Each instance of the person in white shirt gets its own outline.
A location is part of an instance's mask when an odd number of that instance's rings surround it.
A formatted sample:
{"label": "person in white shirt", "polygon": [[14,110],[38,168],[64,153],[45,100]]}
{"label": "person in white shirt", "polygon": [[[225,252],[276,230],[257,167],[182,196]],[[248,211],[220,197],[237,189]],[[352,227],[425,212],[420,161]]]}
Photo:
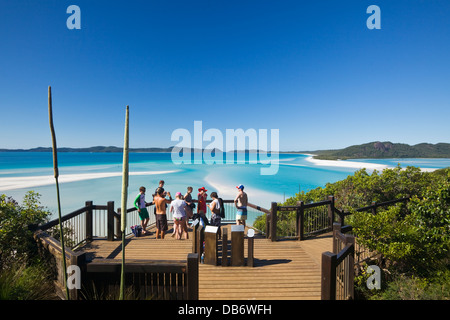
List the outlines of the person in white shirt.
{"label": "person in white shirt", "polygon": [[186,240],[188,236],[186,228],[185,227],[185,222],[186,216],[185,207],[187,206],[186,202],[182,199],[182,194],[179,192],[177,192],[175,198],[176,198],[173,202],[172,200],[170,211],[172,214],[173,219],[174,223],[174,227],[175,231],[176,239],[181,239],[181,236],[184,231]]}

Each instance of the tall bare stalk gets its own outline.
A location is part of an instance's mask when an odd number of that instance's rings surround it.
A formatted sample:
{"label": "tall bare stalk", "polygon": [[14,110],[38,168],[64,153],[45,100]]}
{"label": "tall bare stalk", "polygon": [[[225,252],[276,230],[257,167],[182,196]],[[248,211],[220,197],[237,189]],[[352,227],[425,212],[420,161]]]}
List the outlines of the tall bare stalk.
{"label": "tall bare stalk", "polygon": [[69,300],[69,291],[67,285],[67,273],[66,260],[64,240],[63,227],[61,221],[61,210],[60,197],[58,177],[59,177],[58,165],[57,156],[57,148],[56,137],[53,122],[52,108],[52,104],[51,85],[48,88],[48,103],[49,121],[52,139],[53,163],[54,171],[54,175],[56,183],[57,199],[58,208],[59,226],[60,237],[62,253],[63,267],[64,280],[64,284],[66,295],[66,299]]}
{"label": "tall bare stalk", "polygon": [[123,161],[122,187],[121,210],[121,222],[122,244],[122,264],[121,271],[120,294],[119,299],[122,300],[124,299],[125,284],[124,285],[125,277],[125,237],[127,206],[127,198],[128,194],[127,190],[128,186],[129,168],[128,158],[129,150],[129,106],[126,106],[125,132],[124,135]]}

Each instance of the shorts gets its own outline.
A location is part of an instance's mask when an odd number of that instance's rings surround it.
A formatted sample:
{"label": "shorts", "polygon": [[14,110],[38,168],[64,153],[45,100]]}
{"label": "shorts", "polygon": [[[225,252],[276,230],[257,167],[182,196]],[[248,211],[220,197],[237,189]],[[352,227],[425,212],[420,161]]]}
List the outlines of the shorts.
{"label": "shorts", "polygon": [[166,214],[156,214],[156,228],[160,231],[167,231],[168,229],[167,218]]}
{"label": "shorts", "polygon": [[148,219],[149,218],[149,214],[147,209],[145,208],[141,208],[139,214],[140,219],[141,221],[145,219]]}
{"label": "shorts", "polygon": [[247,220],[247,208],[238,208],[236,215],[236,220]]}

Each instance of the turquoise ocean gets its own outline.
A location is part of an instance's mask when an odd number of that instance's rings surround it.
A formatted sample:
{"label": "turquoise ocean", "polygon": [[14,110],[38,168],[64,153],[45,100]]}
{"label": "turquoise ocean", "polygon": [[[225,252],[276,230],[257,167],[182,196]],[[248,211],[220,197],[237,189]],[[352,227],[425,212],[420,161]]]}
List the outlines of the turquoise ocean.
{"label": "turquoise ocean", "polygon": [[[193,196],[196,197],[198,187],[205,187],[209,193],[215,191],[224,199],[235,199],[237,185],[244,184],[250,203],[269,208],[271,202],[281,202],[301,191],[305,191],[346,178],[360,168],[366,168],[369,172],[395,166],[417,166],[429,171],[450,166],[450,159],[373,159],[338,161],[327,161],[313,160],[309,154],[279,154],[277,174],[271,175],[261,175],[261,168],[267,165],[236,161],[231,164],[174,164],[170,153],[131,153],[129,157],[129,170],[128,207],[132,207],[132,203],[141,185],[147,188],[147,199],[151,199],[151,195],[157,187],[159,180],[165,180],[165,189],[174,195],[178,191],[184,194],[188,185],[194,188]],[[60,190],[62,213],[66,214],[84,206],[85,201],[92,201],[96,204],[102,205],[115,200],[115,208],[120,207],[122,179],[122,153],[58,153]],[[41,204],[57,217],[56,190],[53,169],[52,154],[47,152],[0,152],[0,194],[5,194],[20,202],[27,191],[32,190],[41,194]]]}

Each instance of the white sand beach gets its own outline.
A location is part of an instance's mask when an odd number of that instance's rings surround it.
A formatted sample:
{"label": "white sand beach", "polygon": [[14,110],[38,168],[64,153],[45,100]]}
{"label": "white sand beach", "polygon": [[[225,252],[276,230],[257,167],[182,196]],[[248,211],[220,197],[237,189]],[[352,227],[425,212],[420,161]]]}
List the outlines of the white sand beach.
{"label": "white sand beach", "polygon": [[326,160],[314,159],[313,156],[315,155],[311,155],[307,154],[310,156],[305,159],[308,161],[314,164],[319,166],[338,167],[342,167],[360,169],[364,168],[372,170],[382,170],[389,167],[388,165],[377,164],[371,163],[353,161],[343,160]]}
{"label": "white sand beach", "polygon": [[[44,176],[36,176],[14,177],[0,178],[0,191],[12,190],[16,189],[29,188],[41,186],[50,185],[55,183],[55,179],[53,175],[46,175]],[[72,182],[95,179],[114,177],[118,177],[122,176],[122,172],[106,172],[104,173],[91,173],[69,174],[60,174],[58,179],[59,183],[65,183]],[[133,176],[146,175],[160,175],[178,172],[180,170],[169,170],[167,171],[149,171],[129,172],[129,175]]]}
{"label": "white sand beach", "polygon": [[[382,164],[379,164],[364,162],[344,160],[328,160],[314,159],[312,154],[306,154],[309,156],[305,160],[319,166],[336,167],[341,167],[359,169],[377,170],[381,171],[387,168],[392,168],[394,167]],[[437,170],[437,168],[419,168],[425,172],[431,172]]]}

